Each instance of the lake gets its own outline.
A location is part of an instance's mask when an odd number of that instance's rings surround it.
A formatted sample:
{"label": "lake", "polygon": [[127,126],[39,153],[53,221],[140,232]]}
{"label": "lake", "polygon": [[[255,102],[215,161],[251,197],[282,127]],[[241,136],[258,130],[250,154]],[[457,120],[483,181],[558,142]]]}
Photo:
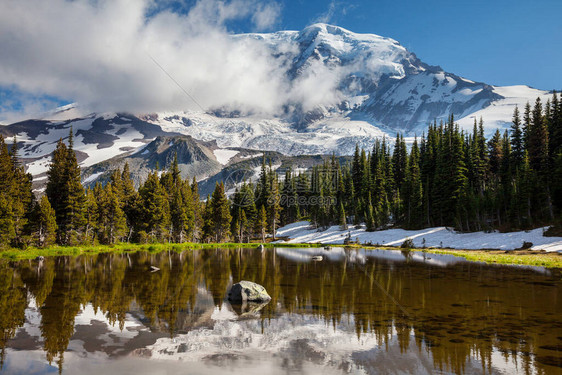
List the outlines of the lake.
{"label": "lake", "polygon": [[[562,374],[562,271],[535,267],[513,267],[470,262],[454,256],[384,250],[345,249],[336,247],[328,250],[311,248],[241,249],[208,249],[179,252],[106,254],[72,257],[50,257],[42,261],[29,260],[21,261],[0,260],[0,322],[1,374],[101,374],[261,374],[482,374]],[[273,299],[266,305],[232,306],[225,298],[230,286],[240,280],[254,281],[264,286]],[[322,255],[322,261],[311,260],[314,255]],[[151,265],[160,269],[151,273]]]}

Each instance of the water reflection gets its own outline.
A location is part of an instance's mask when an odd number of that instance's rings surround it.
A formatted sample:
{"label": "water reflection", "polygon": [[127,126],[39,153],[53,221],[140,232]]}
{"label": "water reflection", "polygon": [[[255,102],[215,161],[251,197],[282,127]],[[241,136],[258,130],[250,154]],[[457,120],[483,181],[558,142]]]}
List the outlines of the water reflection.
{"label": "water reflection", "polygon": [[[241,372],[263,372],[263,362],[268,363],[268,373],[304,372],[401,373],[433,373],[437,371],[457,373],[562,373],[562,285],[560,272],[470,263],[452,256],[394,251],[334,248],[330,250],[280,248],[263,252],[250,249],[214,249],[159,253],[105,254],[91,256],[47,258],[42,262],[0,260],[0,365],[5,373],[52,372],[53,366],[70,373],[95,371],[94,362],[121,372],[135,360],[145,363],[136,373],[147,371],[153,366],[172,372],[180,368],[177,360],[198,362],[200,371],[220,372],[225,366],[234,366]],[[273,299],[269,304],[255,306],[232,306],[224,299],[229,286],[239,280],[250,280],[264,285]],[[311,261],[314,255],[322,255],[322,262]],[[151,272],[150,266],[161,268],[159,272]]]}

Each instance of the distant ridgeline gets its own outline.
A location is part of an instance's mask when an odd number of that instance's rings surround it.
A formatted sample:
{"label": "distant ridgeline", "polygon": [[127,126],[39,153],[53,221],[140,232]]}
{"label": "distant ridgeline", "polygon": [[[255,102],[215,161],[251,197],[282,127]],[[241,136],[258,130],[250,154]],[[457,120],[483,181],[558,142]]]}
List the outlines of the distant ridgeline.
{"label": "distant ridgeline", "polygon": [[522,114],[515,108],[511,130],[501,134],[498,130],[489,141],[484,138],[482,118],[479,124],[475,120],[473,133],[460,131],[452,116],[446,124],[430,125],[427,134],[415,140],[409,154],[402,136],[398,134],[392,151],[386,139],[376,142],[370,152],[357,148],[352,161],[341,166],[334,156],[308,173],[288,170],[281,177],[264,159],[258,181],[254,184],[244,181],[228,199],[223,182],[217,184],[213,193],[205,202],[200,202],[197,181],[182,180],[176,158],[167,171],[154,170],[136,191],[127,166],[114,172],[109,183],[84,190],[80,180],[80,171],[73,148],[72,128],[67,145],[60,139],[53,154],[45,194],[38,200],[31,191],[31,177],[18,162],[17,147],[9,148],[0,136],[0,241],[3,246],[24,247],[31,245],[42,247],[57,243],[63,245],[127,242],[246,242],[253,238],[264,241],[267,234],[275,235],[277,227],[307,218],[320,227],[338,223],[344,229],[350,224],[366,223],[367,230],[372,231],[394,224],[411,229],[440,225],[453,226],[462,232],[498,228],[504,230],[523,229],[557,221],[562,210],[562,99],[555,93],[544,106],[538,98],[532,108],[528,103]]}

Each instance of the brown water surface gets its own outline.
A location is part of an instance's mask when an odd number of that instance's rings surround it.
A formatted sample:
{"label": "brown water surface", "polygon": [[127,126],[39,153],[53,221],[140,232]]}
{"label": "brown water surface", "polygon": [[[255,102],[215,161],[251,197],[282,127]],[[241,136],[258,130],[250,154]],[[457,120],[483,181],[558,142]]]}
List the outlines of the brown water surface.
{"label": "brown water surface", "polygon": [[[261,251],[253,249],[210,249],[160,253],[102,254],[91,256],[45,258],[42,262],[0,260],[0,374],[93,373],[154,374],[194,373],[291,374],[343,373],[362,374],[432,374],[437,373],[562,374],[562,271],[528,267],[494,266],[471,262],[451,256],[386,250],[278,248]],[[230,285],[240,280],[249,280],[264,285],[273,299],[265,306],[232,306],[224,299]],[[322,255],[322,261],[312,261],[313,255]],[[160,271],[150,272],[150,266],[159,267]]]}

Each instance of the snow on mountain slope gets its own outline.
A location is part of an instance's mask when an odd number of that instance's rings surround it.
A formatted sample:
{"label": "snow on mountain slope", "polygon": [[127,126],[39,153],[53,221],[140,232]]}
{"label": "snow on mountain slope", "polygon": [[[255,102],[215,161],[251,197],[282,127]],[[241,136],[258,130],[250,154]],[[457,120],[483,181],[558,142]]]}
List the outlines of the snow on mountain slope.
{"label": "snow on mountain slope", "polygon": [[71,127],[74,135],[74,148],[81,166],[87,167],[101,162],[117,155],[130,152],[142,147],[157,136],[166,134],[159,126],[142,121],[132,115],[116,114],[106,114],[101,116],[91,115],[87,117],[63,121],[33,120],[25,121],[6,126],[0,127],[0,132],[10,144],[16,137],[18,144],[20,156],[27,166],[27,171],[40,179],[47,170],[51,159],[51,154],[54,150],[59,139],[67,140]]}
{"label": "snow on mountain slope", "polygon": [[485,128],[488,134],[494,131],[498,128],[509,128],[511,125],[511,120],[515,106],[517,105],[522,115],[526,103],[530,101],[531,107],[538,96],[543,104],[552,97],[552,94],[546,91],[535,89],[527,86],[519,85],[514,86],[494,86],[492,90],[503,98],[495,101],[488,106],[468,114],[456,121],[466,129],[472,128],[475,118],[483,117]]}
{"label": "snow on mountain slope", "polygon": [[221,118],[210,115],[193,112],[154,114],[142,118],[160,126],[164,131],[184,134],[203,141],[215,140],[220,148],[235,147],[240,147],[259,150],[276,151],[289,155],[316,154],[327,154],[348,155],[353,153],[356,144],[370,149],[375,140],[388,134],[366,121],[355,120],[339,115],[331,115],[311,123],[304,129],[297,129],[289,122],[281,119],[271,118],[246,117],[234,118]]}
{"label": "snow on mountain slope", "polygon": [[229,163],[229,161],[239,153],[240,152],[236,150],[222,149],[217,149],[213,151],[213,152],[217,160],[220,164],[225,165]]}
{"label": "snow on mountain slope", "polygon": [[429,122],[446,120],[452,112],[461,126],[471,130],[474,119],[482,116],[488,134],[497,128],[509,127],[515,104],[522,108],[527,101],[533,102],[538,95],[544,100],[549,96],[548,92],[524,86],[499,87],[477,82],[443,71],[440,67],[427,65],[395,40],[371,34],[358,34],[339,27],[323,24],[314,24],[301,31],[283,31],[267,34],[239,34],[231,37],[241,43],[261,43],[284,73],[286,96],[279,113],[254,113],[241,103],[239,108],[208,108],[206,112],[185,111],[146,113],[133,115],[110,113],[92,114],[85,108],[72,104],[40,116],[40,120],[29,120],[0,127],[0,133],[11,142],[15,134],[30,172],[40,178],[47,169],[51,154],[59,138],[66,138],[71,125],[75,133],[75,148],[82,166],[88,167],[120,155],[136,152],[159,136],[188,135],[199,141],[215,141],[214,158],[222,164],[228,164],[233,151],[216,149],[241,148],[280,152],[287,155],[324,154],[350,155],[357,145],[370,149],[374,140],[387,135],[394,139],[396,132],[403,132],[410,140],[425,131]]}

